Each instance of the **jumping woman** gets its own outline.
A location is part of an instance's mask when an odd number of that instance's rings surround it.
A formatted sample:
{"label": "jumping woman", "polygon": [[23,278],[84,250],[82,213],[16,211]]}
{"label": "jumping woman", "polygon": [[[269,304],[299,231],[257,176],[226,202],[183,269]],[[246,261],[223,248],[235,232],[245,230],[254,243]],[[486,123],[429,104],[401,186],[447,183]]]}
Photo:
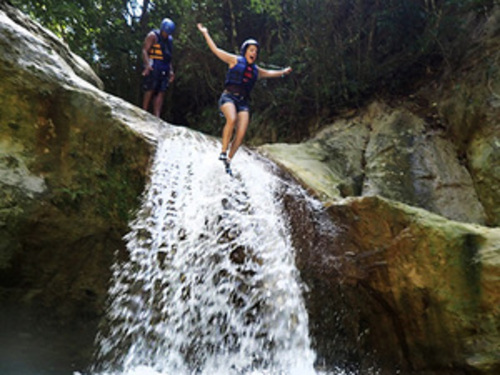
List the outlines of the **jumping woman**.
{"label": "jumping woman", "polygon": [[[225,82],[225,88],[219,100],[219,107],[226,120],[222,135],[222,148],[219,160],[224,162],[227,174],[232,174],[230,163],[241,144],[245,135],[250,119],[249,95],[257,79],[264,78],[275,78],[282,77],[291,73],[292,69],[291,66],[281,70],[269,70],[258,67],[255,63],[257,59],[259,51],[259,45],[257,41],[252,39],[246,40],[241,46],[239,56],[225,51],[217,47],[210,35],[207,28],[198,23],[197,27],[203,35],[210,49],[217,57],[228,65],[228,69]],[[236,133],[228,154],[227,152],[235,127]]]}

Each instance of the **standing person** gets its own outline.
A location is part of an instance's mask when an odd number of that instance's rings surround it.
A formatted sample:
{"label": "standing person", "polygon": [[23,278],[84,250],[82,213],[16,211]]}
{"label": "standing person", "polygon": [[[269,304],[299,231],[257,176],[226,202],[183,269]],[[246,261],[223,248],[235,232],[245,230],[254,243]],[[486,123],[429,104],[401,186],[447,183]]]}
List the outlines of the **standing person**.
{"label": "standing person", "polygon": [[[219,100],[219,107],[226,120],[222,135],[222,148],[219,160],[223,161],[228,174],[232,174],[230,163],[242,142],[248,126],[250,118],[249,95],[257,79],[262,78],[271,78],[282,77],[291,73],[292,69],[290,67],[280,70],[268,70],[258,67],[255,63],[257,59],[259,51],[259,45],[257,41],[252,39],[246,40],[241,46],[239,55],[232,54],[217,47],[209,34],[208,29],[199,23],[197,27],[204,37],[210,49],[217,57],[228,65],[228,70],[225,82],[225,88]],[[228,154],[227,151],[236,126],[236,133]]]}
{"label": "standing person", "polygon": [[160,29],[149,32],[144,41],[142,51],[142,56],[144,64],[144,69],[142,73],[144,94],[143,101],[143,109],[147,111],[149,110],[151,100],[154,98],[153,103],[153,115],[160,117],[165,94],[169,84],[173,82],[174,78],[174,72],[171,65],[172,55],[173,39],[172,35],[175,30],[175,23],[166,17],[161,23]]}

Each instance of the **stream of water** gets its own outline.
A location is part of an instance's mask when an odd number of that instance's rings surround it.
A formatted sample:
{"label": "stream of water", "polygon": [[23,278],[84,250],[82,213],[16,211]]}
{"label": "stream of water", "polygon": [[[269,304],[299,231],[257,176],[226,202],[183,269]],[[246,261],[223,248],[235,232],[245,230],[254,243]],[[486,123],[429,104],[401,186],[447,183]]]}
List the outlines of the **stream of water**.
{"label": "stream of water", "polygon": [[315,353],[311,350],[308,329],[308,317],[302,296],[303,290],[294,261],[294,253],[285,215],[279,198],[281,189],[289,188],[272,172],[273,166],[248,150],[240,150],[233,162],[235,177],[225,175],[222,163],[216,159],[221,145],[213,139],[178,128],[159,144],[151,173],[151,181],[144,195],[142,205],[127,236],[127,259],[118,260],[113,269],[114,278],[109,292],[110,304],[107,319],[109,328],[100,333],[97,339],[99,354],[93,374],[108,375],[185,375],[189,374],[212,375],[301,375],[318,374],[314,368]]}

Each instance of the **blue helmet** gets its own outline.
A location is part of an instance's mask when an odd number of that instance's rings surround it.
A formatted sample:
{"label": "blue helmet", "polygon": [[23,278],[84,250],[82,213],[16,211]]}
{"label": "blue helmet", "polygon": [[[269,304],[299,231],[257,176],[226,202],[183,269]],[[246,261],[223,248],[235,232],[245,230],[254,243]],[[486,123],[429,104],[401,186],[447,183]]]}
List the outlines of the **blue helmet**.
{"label": "blue helmet", "polygon": [[165,32],[169,35],[171,35],[173,34],[175,30],[175,26],[174,22],[170,19],[168,18],[166,18],[162,20],[160,28],[160,32]]}
{"label": "blue helmet", "polygon": [[258,42],[254,39],[247,39],[247,40],[243,42],[240,48],[240,53],[243,57],[245,54],[247,49],[250,45],[254,45],[257,46],[258,49],[260,49],[260,46]]}

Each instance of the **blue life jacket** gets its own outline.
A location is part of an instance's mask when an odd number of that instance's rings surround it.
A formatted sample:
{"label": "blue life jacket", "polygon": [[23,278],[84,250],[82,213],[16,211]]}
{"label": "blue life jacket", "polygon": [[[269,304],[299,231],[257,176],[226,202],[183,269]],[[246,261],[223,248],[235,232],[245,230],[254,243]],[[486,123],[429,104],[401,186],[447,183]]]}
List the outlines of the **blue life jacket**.
{"label": "blue life jacket", "polygon": [[258,78],[258,70],[256,64],[249,64],[244,56],[239,55],[237,58],[237,64],[233,67],[228,70],[226,76],[225,87],[235,86],[244,90],[246,96],[248,96]]}
{"label": "blue life jacket", "polygon": [[148,53],[153,69],[157,69],[163,71],[168,71],[170,68],[170,64],[172,59],[173,39],[170,34],[167,39],[163,38],[159,30],[153,30],[156,36],[156,43],[152,45]]}

